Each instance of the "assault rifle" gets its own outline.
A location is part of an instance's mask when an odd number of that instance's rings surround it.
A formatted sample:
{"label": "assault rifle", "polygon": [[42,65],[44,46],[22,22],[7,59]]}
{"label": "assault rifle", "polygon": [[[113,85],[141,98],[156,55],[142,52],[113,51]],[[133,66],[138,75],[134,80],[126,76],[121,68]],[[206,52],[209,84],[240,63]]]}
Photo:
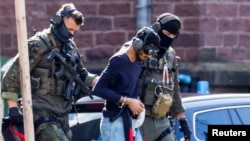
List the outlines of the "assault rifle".
{"label": "assault rifle", "polygon": [[68,64],[65,60],[65,59],[61,54],[54,50],[53,49],[47,59],[48,61],[52,61],[54,59],[56,60],[60,63],[61,67],[61,68],[58,73],[57,71],[54,75],[56,76],[54,77],[58,77],[63,74],[64,75],[69,79],[68,85],[67,87],[66,100],[72,99],[71,98],[71,96],[81,91],[82,93],[87,94],[92,100],[93,98],[93,97],[90,90],[84,83],[80,78],[80,74],[75,71],[72,67],[72,66]]}

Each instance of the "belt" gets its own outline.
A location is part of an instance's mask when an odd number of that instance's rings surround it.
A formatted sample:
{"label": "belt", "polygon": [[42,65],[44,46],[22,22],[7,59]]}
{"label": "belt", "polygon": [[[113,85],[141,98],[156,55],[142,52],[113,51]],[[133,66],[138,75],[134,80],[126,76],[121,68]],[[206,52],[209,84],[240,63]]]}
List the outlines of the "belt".
{"label": "belt", "polygon": [[151,117],[152,117],[152,111],[148,109],[145,109],[146,115],[146,116]]}
{"label": "belt", "polygon": [[48,116],[41,117],[35,121],[34,122],[35,127],[36,127],[45,122],[62,122],[60,121],[55,117],[51,115],[46,115]]}

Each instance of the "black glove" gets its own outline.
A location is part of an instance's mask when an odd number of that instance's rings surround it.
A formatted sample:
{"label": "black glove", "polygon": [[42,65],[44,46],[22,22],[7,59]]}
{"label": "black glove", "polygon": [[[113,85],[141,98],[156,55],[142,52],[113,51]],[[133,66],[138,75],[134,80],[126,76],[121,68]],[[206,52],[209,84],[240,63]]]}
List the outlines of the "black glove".
{"label": "black glove", "polygon": [[180,128],[179,126],[180,132],[183,132],[185,140],[186,141],[190,141],[191,136],[191,132],[188,126],[187,120],[185,119],[180,119],[179,122]]}
{"label": "black glove", "polygon": [[17,107],[11,107],[13,108],[9,108],[9,117],[10,121],[16,124],[23,124],[23,115],[22,114]]}

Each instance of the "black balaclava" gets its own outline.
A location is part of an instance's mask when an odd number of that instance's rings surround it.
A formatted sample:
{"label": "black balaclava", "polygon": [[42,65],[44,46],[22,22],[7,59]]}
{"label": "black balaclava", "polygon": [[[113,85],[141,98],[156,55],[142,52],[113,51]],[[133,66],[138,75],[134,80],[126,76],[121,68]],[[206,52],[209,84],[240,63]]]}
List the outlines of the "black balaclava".
{"label": "black balaclava", "polygon": [[58,26],[52,25],[51,29],[52,33],[53,34],[54,34],[56,38],[60,43],[61,44],[67,44],[65,43],[69,42],[69,40],[73,38],[73,34],[70,33],[67,28],[64,22],[61,22],[63,23]]}
{"label": "black balaclava", "polygon": [[164,24],[161,23],[162,29],[162,30],[160,30],[158,34],[161,40],[160,41],[160,46],[162,47],[159,47],[158,57],[161,58],[172,43],[175,38],[173,38],[173,39],[165,35],[162,31],[163,29],[167,30],[169,32],[178,36],[180,27],[180,25],[179,21],[175,20],[171,20],[173,21],[170,21]]}

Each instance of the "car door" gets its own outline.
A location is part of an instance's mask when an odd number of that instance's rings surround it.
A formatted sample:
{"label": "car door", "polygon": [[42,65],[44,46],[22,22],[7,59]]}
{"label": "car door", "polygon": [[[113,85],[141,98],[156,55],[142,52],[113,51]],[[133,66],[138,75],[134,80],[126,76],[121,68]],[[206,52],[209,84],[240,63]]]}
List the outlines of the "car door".
{"label": "car door", "polygon": [[194,129],[193,133],[194,135],[195,141],[200,140],[205,141],[207,137],[208,129],[208,125],[212,125],[227,124],[232,124],[232,120],[230,116],[229,109],[224,107],[225,108],[219,108],[211,109],[200,111],[194,113],[194,121],[193,119],[194,125]]}
{"label": "car door", "polygon": [[208,129],[207,130],[208,125],[235,125],[250,124],[250,121],[247,115],[250,111],[250,107],[248,106],[227,106],[229,107],[224,107],[208,109],[195,112],[194,113],[193,120],[194,132],[193,130],[194,140],[197,141],[206,141],[207,137]]}

